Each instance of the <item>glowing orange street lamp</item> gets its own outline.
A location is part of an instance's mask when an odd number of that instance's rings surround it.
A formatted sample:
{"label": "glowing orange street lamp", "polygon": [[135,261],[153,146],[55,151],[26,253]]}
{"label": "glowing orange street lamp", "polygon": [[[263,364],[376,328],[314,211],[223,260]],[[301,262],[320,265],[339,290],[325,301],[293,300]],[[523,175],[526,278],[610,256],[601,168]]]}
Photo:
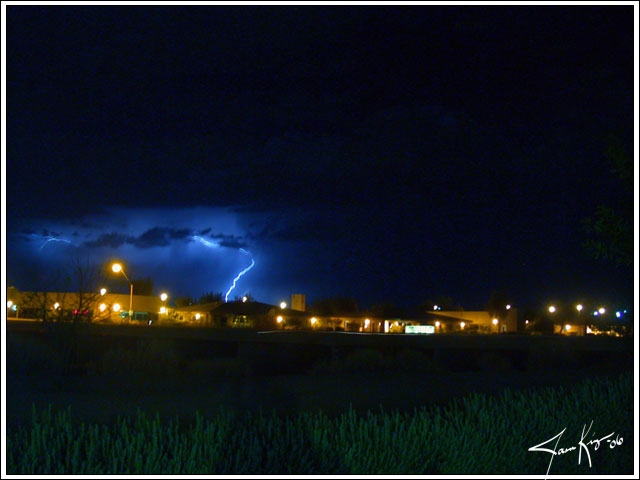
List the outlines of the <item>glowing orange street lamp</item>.
{"label": "glowing orange street lamp", "polygon": [[124,276],[127,281],[130,285],[130,301],[129,316],[129,320],[130,322],[133,314],[132,305],[133,288],[133,284],[129,279],[126,274],[122,266],[118,263],[114,263],[112,266],[112,272],[117,273],[121,272]]}

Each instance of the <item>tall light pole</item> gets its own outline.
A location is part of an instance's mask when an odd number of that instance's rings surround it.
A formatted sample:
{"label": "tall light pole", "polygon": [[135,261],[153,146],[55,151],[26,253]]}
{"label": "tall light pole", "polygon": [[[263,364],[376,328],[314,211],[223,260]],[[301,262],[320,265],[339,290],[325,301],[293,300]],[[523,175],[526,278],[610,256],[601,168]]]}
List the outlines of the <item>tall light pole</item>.
{"label": "tall light pole", "polygon": [[[162,314],[164,313],[167,317],[168,319],[168,309],[166,305],[166,301],[168,298],[168,294],[163,292],[160,296],[161,301],[163,302],[163,306],[161,308],[159,313]],[[199,314],[195,317],[198,317],[195,319],[199,319]],[[149,325],[151,324],[150,322]]]}
{"label": "tall light pole", "polygon": [[586,321],[584,325],[583,324],[581,316],[581,311],[583,310],[583,306],[582,304],[578,304],[576,305],[576,309],[578,312],[578,324],[580,329],[582,330],[583,334],[586,334]]}
{"label": "tall light pole", "polygon": [[130,322],[132,318],[133,312],[132,307],[133,285],[134,284],[130,281],[121,265],[115,262],[112,266],[112,271],[115,273],[121,272],[129,283],[130,285],[130,289],[129,322]]}
{"label": "tall light pole", "polygon": [[[554,314],[557,310],[555,306],[553,305],[552,305],[548,307],[548,312],[552,314]],[[553,332],[555,332],[555,325],[552,319],[553,327]],[[561,328],[560,333],[562,333],[562,329]]]}

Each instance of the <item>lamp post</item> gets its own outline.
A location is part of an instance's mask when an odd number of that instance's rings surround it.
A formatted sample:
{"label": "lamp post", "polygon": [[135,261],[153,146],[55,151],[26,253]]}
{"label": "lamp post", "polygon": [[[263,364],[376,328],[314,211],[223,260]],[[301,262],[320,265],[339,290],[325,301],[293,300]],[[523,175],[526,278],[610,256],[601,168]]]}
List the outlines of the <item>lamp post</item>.
{"label": "lamp post", "polygon": [[[165,314],[167,318],[169,313],[168,309],[166,305],[166,302],[168,298],[168,294],[163,292],[162,294],[161,292],[160,298],[163,303],[163,305],[160,310],[160,314]],[[199,319],[199,315],[198,317],[195,319]]]}
{"label": "lamp post", "polygon": [[130,281],[121,265],[115,262],[112,266],[112,271],[115,273],[121,272],[124,276],[127,281],[130,285],[130,291],[129,320],[130,322],[133,314],[132,305],[133,287],[133,283]]}
{"label": "lamp post", "polygon": [[[557,310],[555,306],[553,305],[552,305],[548,307],[548,311],[550,314],[554,314]],[[555,332],[555,322],[553,325],[553,332]],[[560,333],[562,333],[562,329],[561,327]]]}
{"label": "lamp post", "polygon": [[582,309],[583,311],[583,306],[582,304],[578,304],[576,305],[576,309],[578,312],[578,325],[581,330],[582,330],[584,336],[585,333],[586,335],[586,322],[585,322],[584,326],[582,321],[581,314]]}

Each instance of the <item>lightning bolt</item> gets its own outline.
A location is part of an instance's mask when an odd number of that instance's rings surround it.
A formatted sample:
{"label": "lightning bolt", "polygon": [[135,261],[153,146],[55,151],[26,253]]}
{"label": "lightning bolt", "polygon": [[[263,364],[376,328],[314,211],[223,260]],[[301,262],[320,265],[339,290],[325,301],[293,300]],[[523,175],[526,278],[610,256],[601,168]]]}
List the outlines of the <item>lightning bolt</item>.
{"label": "lightning bolt", "polygon": [[70,244],[72,243],[68,240],[62,239],[60,239],[50,236],[44,238],[46,238],[46,241],[38,248],[41,250],[50,242],[54,241],[67,243]]}
{"label": "lightning bolt", "polygon": [[227,292],[226,291],[225,298],[225,302],[229,301],[228,300],[228,297],[231,292],[236,286],[236,282],[245,274],[255,265],[255,262],[253,258],[250,253],[246,250],[242,248],[238,249],[246,254],[251,256],[251,264],[240,272],[234,279],[232,284]]}
{"label": "lightning bolt", "polygon": [[220,245],[217,243],[210,242],[203,238],[199,236],[193,236],[192,238],[199,241],[201,243],[206,246],[212,248],[217,247]]}
{"label": "lightning bolt", "polygon": [[[250,252],[243,248],[239,248],[239,251],[251,257],[251,264],[247,267],[242,270],[233,280],[232,284],[229,288],[225,295],[225,302],[227,302],[229,294],[231,293],[236,286],[238,280],[250,270],[254,267],[255,261],[252,256]],[[199,236],[192,236],[193,239],[198,241],[204,245],[210,248],[214,248],[219,247],[219,243],[210,242],[203,238]]]}

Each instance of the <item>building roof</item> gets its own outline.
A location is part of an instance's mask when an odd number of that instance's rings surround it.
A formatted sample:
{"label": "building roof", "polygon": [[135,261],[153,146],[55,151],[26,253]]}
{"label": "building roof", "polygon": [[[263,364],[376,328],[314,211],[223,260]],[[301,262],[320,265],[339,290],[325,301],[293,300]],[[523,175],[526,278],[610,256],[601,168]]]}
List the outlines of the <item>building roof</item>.
{"label": "building roof", "polygon": [[174,311],[181,312],[210,312],[214,310],[221,305],[221,302],[211,302],[209,303],[192,305],[180,307],[176,307]]}
{"label": "building roof", "polygon": [[486,323],[490,322],[490,315],[488,311],[429,311],[427,314],[428,318],[435,319],[442,321],[453,321],[462,320],[469,323]]}
{"label": "building roof", "polygon": [[262,303],[260,302],[249,301],[245,302],[233,302],[223,303],[213,310],[212,314],[224,314],[247,315],[266,315],[272,312],[274,313],[280,308],[273,305]]}

